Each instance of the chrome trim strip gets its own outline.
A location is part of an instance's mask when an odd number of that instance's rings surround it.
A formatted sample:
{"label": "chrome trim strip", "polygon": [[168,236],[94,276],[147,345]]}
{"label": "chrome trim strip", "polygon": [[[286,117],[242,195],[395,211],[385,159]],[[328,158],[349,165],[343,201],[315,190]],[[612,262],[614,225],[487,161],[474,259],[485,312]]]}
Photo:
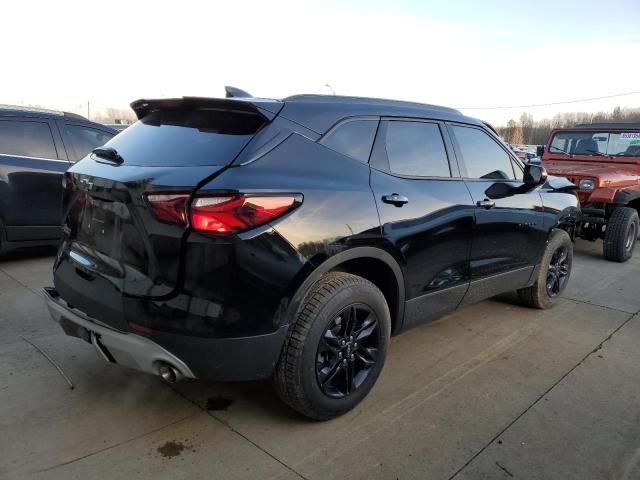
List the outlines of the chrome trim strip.
{"label": "chrome trim strip", "polygon": [[81,265],[89,268],[91,267],[95,267],[95,264],[91,261],[78,253],[72,250],[71,250],[69,254],[70,258]]}
{"label": "chrome trim strip", "polygon": [[21,155],[17,155],[0,153],[0,157],[11,157],[28,159],[35,160],[42,160],[46,161],[59,162],[69,164],[73,163],[67,160],[55,159],[54,159],[38,157],[34,157]]}

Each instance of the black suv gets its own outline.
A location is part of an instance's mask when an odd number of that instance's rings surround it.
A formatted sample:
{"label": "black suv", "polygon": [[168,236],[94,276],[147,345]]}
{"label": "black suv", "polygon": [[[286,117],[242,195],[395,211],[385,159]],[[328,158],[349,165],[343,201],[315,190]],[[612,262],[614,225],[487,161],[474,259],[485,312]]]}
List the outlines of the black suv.
{"label": "black suv", "polygon": [[579,211],[573,185],[563,179],[547,178],[541,165],[523,165],[486,125],[449,108],[374,99],[301,95],[279,101],[249,98],[140,100],[131,104],[140,120],[70,169],[65,184],[64,241],[54,265],[54,287],[45,290],[49,311],[67,333],[92,343],[106,360],[158,375],[170,381],[180,377],[225,380],[252,380],[272,377],[279,396],[293,408],[316,420],[334,417],[352,408],[368,394],[383,368],[390,336],[501,292],[518,290],[523,303],[540,308],[549,308],[568,283],[572,259],[572,236]]}
{"label": "black suv", "polygon": [[86,156],[89,152],[112,138],[117,132],[111,128],[92,122],[81,116],[69,113],[21,107],[0,106],[0,253],[16,247],[53,244],[58,245],[61,237],[62,193],[62,174],[76,161]]}

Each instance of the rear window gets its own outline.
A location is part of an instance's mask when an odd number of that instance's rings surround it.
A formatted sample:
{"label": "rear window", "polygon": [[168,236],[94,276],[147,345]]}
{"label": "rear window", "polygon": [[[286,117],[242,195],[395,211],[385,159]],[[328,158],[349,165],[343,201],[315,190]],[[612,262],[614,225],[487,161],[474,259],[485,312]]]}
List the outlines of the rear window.
{"label": "rear window", "polygon": [[51,131],[48,123],[35,121],[10,121],[0,120],[0,154],[33,157],[49,159],[58,159]]}
{"label": "rear window", "polygon": [[123,159],[125,165],[144,166],[174,166],[225,165],[231,162],[264,124],[262,118],[254,114],[216,109],[203,109],[168,108],[149,114],[113,138],[107,145],[116,149]]}

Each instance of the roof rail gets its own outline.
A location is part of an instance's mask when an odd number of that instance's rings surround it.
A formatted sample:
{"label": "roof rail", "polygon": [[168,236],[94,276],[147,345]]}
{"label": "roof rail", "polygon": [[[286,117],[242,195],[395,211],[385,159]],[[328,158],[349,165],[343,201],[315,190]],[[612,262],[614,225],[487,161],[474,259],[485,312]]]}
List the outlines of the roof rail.
{"label": "roof rail", "polygon": [[5,110],[12,110],[28,112],[37,113],[44,113],[52,115],[63,116],[64,112],[60,111],[37,107],[0,104],[0,109]]}
{"label": "roof rail", "polygon": [[407,101],[367,97],[331,95],[315,94],[298,94],[281,99],[286,102],[305,101],[321,103],[346,103],[369,104],[377,104],[427,108],[437,110],[455,113],[462,113],[454,108],[436,105]]}

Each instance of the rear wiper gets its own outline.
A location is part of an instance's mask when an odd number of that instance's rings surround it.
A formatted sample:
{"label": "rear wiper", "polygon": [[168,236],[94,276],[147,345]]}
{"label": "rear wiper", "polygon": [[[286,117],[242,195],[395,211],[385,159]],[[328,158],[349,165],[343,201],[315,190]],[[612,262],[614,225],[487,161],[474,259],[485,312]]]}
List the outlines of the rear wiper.
{"label": "rear wiper", "polygon": [[549,149],[551,150],[552,148],[556,151],[565,155],[570,156],[568,157],[573,157],[570,153],[566,152],[566,151],[554,146],[550,146]]}
{"label": "rear wiper", "polygon": [[98,147],[91,152],[98,157],[109,160],[119,165],[123,163],[123,159],[114,148],[110,147]]}
{"label": "rear wiper", "polygon": [[606,157],[606,158],[610,159],[612,158],[610,155],[603,153],[602,152],[590,149],[587,149],[586,151],[593,154]]}

